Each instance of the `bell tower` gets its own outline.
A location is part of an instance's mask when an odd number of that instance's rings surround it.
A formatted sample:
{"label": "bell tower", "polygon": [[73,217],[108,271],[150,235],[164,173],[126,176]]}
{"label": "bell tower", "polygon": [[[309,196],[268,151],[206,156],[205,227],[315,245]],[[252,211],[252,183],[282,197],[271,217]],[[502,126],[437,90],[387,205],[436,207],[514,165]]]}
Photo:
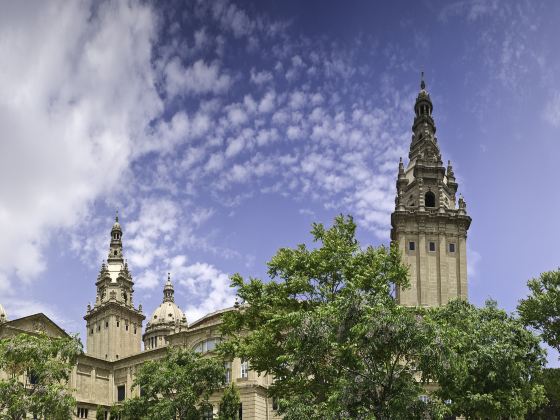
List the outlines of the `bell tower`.
{"label": "bell tower", "polygon": [[87,354],[102,359],[112,361],[137,353],[141,351],[142,323],[145,317],[142,313],[141,305],[136,309],[133,303],[134,284],[127,262],[123,259],[122,242],[122,232],[117,213],[112,229],[108,256],[107,261],[102,263],[96,282],[97,292],[94,306],[88,305],[87,312],[84,318],[87,324]]}
{"label": "bell tower", "polygon": [[401,251],[404,263],[409,267],[410,288],[397,290],[397,299],[400,304],[408,306],[440,306],[455,298],[467,299],[467,284],[466,241],[471,219],[467,214],[465,202],[461,196],[457,199],[456,195],[458,188],[451,163],[444,167],[436,135],[436,127],[432,114],[433,106],[422,75],[420,89],[414,108],[415,116],[412,128],[413,133],[409,154],[409,162],[406,168],[400,159],[396,187],[395,211],[391,214],[391,240]]}

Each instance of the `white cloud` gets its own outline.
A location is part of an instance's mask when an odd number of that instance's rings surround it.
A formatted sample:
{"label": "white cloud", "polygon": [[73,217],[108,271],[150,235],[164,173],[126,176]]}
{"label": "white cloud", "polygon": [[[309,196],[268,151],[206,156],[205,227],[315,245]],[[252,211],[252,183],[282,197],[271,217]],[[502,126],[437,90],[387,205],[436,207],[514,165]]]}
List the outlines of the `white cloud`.
{"label": "white cloud", "polygon": [[472,280],[478,278],[478,274],[479,274],[478,270],[479,268],[480,262],[482,258],[481,254],[475,250],[467,246],[467,268],[468,278]]}
{"label": "white cloud", "polygon": [[271,112],[274,108],[276,95],[274,91],[268,91],[264,96],[259,103],[258,107],[258,111],[261,113],[267,113]]}
{"label": "white cloud", "polygon": [[139,144],[144,140],[143,131],[149,122],[161,114],[162,104],[154,85],[155,76],[151,61],[155,26],[154,16],[148,7],[132,2],[106,2],[99,4],[92,16],[89,2],[19,2],[11,4],[0,16],[0,55],[2,59],[2,76],[0,80],[0,122],[3,140],[0,144],[0,188],[3,198],[0,208],[0,264],[3,278],[12,278],[14,274],[25,281],[35,277],[47,266],[41,253],[51,228],[73,226],[92,200],[114,188],[133,155],[133,137]]}
{"label": "white cloud", "polygon": [[253,67],[250,72],[250,81],[255,84],[258,85],[262,85],[266,83],[270,82],[273,80],[273,76],[270,72],[266,71],[263,71],[257,72]]}
{"label": "white cloud", "polygon": [[229,276],[212,265],[198,262],[191,265],[174,266],[174,278],[178,280],[178,289],[182,289],[189,300],[185,310],[189,324],[209,313],[222,309],[233,306],[235,299],[235,290],[230,287],[230,283]]}
{"label": "white cloud", "polygon": [[222,73],[220,66],[216,61],[208,64],[201,58],[186,68],[177,56],[167,63],[165,69],[167,93],[171,96],[184,95],[190,93],[200,94],[211,93],[217,94],[225,91],[231,86],[232,82],[231,77],[227,74]]}
{"label": "white cloud", "polygon": [[224,29],[232,32],[234,36],[238,38],[244,36],[251,34],[254,28],[254,24],[243,10],[239,9],[236,5],[230,4],[225,0],[217,0],[212,3],[212,10],[214,18],[219,21]]}
{"label": "white cloud", "polygon": [[[172,247],[179,221],[180,210],[174,202],[164,199],[155,198],[142,201],[138,218],[126,224],[126,230],[123,234],[123,241],[126,241],[128,258],[132,267],[142,269],[152,265],[158,260],[164,259]],[[148,287],[153,285],[152,277],[148,276],[138,287]]]}
{"label": "white cloud", "polygon": [[560,92],[556,92],[548,102],[545,106],[543,113],[543,118],[549,123],[556,127],[560,127]]}

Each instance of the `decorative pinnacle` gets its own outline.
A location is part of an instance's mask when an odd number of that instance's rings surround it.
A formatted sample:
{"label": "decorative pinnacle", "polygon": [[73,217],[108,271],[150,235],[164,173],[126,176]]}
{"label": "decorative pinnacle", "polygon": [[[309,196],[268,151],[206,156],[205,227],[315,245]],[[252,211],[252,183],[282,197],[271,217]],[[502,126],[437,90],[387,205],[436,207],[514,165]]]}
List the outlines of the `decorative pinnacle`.
{"label": "decorative pinnacle", "polygon": [[421,90],[424,90],[426,86],[425,84],[424,77],[424,73],[422,70],[421,75],[421,85],[420,83]]}
{"label": "decorative pinnacle", "polygon": [[115,222],[118,222],[118,208],[116,211]]}

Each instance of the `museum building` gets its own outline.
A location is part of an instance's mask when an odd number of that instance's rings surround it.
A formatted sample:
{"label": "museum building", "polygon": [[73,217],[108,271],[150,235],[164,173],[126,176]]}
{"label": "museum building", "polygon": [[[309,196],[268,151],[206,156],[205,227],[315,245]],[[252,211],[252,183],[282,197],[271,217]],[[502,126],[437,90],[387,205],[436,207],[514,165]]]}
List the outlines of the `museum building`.
{"label": "museum building", "polygon": [[[95,418],[97,406],[108,408],[115,404],[138,394],[139,390],[132,387],[136,371],[144,362],[164,357],[167,346],[179,346],[203,353],[212,353],[220,339],[219,326],[223,312],[238,310],[236,306],[216,311],[190,323],[175,301],[173,284],[169,273],[164,283],[162,302],[154,311],[144,327],[145,316],[141,305],[134,304],[134,280],[123,255],[123,231],[117,217],[111,229],[108,258],[102,264],[95,283],[96,295],[94,306],[88,305],[84,318],[87,327],[86,352],[80,356],[71,376],[70,387],[74,389],[77,402],[76,418]],[[457,195],[458,185],[450,162],[444,167],[438,144],[431,100],[423,80],[414,107],[413,132],[406,169],[402,159],[398,165],[396,188],[395,209],[391,216],[391,241],[401,249],[404,262],[409,266],[410,288],[395,291],[399,304],[410,306],[440,306],[455,298],[468,299],[466,240],[471,220],[467,213],[465,200]],[[272,420],[278,417],[273,402],[265,393],[273,378],[251,370],[248,363],[239,359],[235,359],[225,364],[226,382],[235,382],[240,392],[242,405],[240,411],[243,420]],[[0,338],[20,333],[43,332],[53,337],[67,336],[66,332],[42,313],[10,320],[0,304]],[[212,410],[216,415],[221,394],[217,392],[211,398]],[[213,418],[210,410],[203,418]]]}

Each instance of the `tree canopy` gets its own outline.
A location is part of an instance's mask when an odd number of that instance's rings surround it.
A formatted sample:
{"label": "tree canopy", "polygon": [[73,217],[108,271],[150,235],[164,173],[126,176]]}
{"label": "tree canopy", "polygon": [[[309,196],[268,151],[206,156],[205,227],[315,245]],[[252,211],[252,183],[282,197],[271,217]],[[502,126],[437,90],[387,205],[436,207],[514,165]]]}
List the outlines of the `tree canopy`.
{"label": "tree canopy", "polygon": [[545,360],[537,338],[517,319],[498,309],[493,302],[480,309],[460,299],[438,308],[411,308],[398,305],[394,297],[396,287],[408,287],[408,274],[397,248],[361,248],[355,237],[356,226],[351,217],[338,216],[330,229],[315,223],[311,231],[315,245],[280,249],[268,264],[269,282],[254,278],[246,280],[237,274],[232,277],[232,286],[237,288],[242,304],[238,310],[225,313],[223,320],[223,334],[231,338],[220,346],[225,355],[247,358],[252,369],[275,377],[269,393],[279,401],[279,410],[285,419],[406,419],[443,418],[450,414],[478,418],[520,417],[545,401],[543,386],[537,382]]}
{"label": "tree canopy", "polygon": [[446,401],[453,415],[469,418],[520,418],[546,402],[544,388],[540,382],[540,377],[545,361],[545,352],[539,346],[540,340],[531,332],[525,329],[521,321],[498,309],[494,301],[488,301],[482,309],[462,300],[455,300],[442,307],[429,309],[425,317],[427,322],[432,322],[437,332],[437,339],[443,350],[439,358],[432,360],[437,363],[426,370],[438,385],[434,393],[441,401]]}
{"label": "tree canopy", "polygon": [[415,310],[398,306],[392,294],[396,287],[407,285],[407,270],[401,263],[399,250],[392,248],[361,248],[355,237],[356,226],[351,217],[338,216],[329,230],[321,224],[313,224],[312,234],[317,247],[310,249],[304,244],[293,249],[281,248],[268,264],[269,274],[273,281],[265,282],[253,278],[246,282],[239,274],[232,277],[232,285],[238,288],[238,295],[245,304],[240,310],[224,314],[223,333],[232,338],[221,347],[225,354],[248,358],[252,369],[273,375],[275,379],[269,394],[280,399],[280,412],[288,419],[329,419],[350,418],[359,419],[412,418],[440,412],[440,405],[420,398],[425,392],[421,382],[423,365],[429,366],[428,360],[438,349],[432,346],[433,329]]}
{"label": "tree canopy", "polygon": [[189,349],[169,348],[164,358],[146,362],[137,371],[133,386],[139,388],[140,396],[126,400],[119,413],[123,419],[130,419],[179,418],[183,420],[199,420],[201,414],[200,409],[208,404],[208,397],[223,385],[225,380],[225,373],[223,363],[217,358],[203,356]]}
{"label": "tree canopy", "polygon": [[539,278],[528,280],[528,286],[531,294],[525,299],[521,300],[518,306],[518,311],[524,323],[540,332],[544,341],[552,347],[560,351],[560,270],[542,273]]}
{"label": "tree canopy", "polygon": [[44,419],[66,420],[72,418],[72,412],[76,403],[68,386],[69,376],[78,356],[82,351],[82,345],[77,337],[63,338],[54,338],[44,335],[20,334],[16,336],[0,339],[0,370],[5,373],[6,377],[0,376],[0,412],[8,419],[23,419],[28,414]]}
{"label": "tree canopy", "polygon": [[239,391],[233,382],[229,386],[225,388],[224,393],[221,399],[219,409],[218,420],[239,420],[239,410],[241,402]]}

